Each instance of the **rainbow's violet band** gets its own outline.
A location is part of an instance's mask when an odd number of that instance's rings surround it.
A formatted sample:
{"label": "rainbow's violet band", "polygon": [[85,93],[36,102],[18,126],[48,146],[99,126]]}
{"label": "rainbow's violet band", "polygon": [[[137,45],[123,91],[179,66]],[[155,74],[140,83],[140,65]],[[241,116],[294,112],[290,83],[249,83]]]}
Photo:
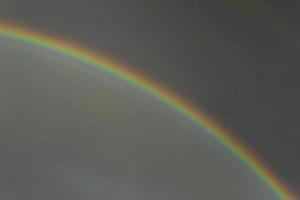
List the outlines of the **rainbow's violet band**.
{"label": "rainbow's violet band", "polygon": [[264,166],[253,153],[246,148],[229,133],[210,119],[202,112],[183,99],[175,95],[161,86],[138,73],[128,68],[121,66],[115,62],[72,43],[45,35],[27,28],[16,25],[12,23],[0,22],[0,37],[29,44],[35,46],[51,51],[87,64],[91,67],[110,74],[115,77],[123,80],[141,90],[145,93],[161,101],[162,103],[191,121],[198,126],[206,130],[209,134],[229,151],[260,179],[279,200],[293,200],[297,198],[289,191],[286,186],[282,183],[271,173],[269,169]]}

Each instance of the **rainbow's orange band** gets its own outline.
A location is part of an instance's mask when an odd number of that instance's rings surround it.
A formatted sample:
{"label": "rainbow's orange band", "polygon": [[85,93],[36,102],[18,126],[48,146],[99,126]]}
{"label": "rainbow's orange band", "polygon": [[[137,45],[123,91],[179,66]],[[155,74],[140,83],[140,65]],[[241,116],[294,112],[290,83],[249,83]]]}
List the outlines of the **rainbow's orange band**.
{"label": "rainbow's orange band", "polygon": [[0,22],[0,37],[6,38],[31,44],[77,60],[85,63],[94,68],[97,68],[108,73],[133,85],[148,94],[158,99],[163,103],[172,109],[181,114],[202,128],[203,128],[215,139],[223,145],[236,157],[250,169],[275,195],[279,200],[296,200],[296,197],[289,191],[285,185],[278,180],[262,162],[253,155],[253,153],[246,148],[229,133],[210,119],[202,112],[198,110],[188,102],[167,90],[161,86],[138,73],[128,68],[121,66],[115,62],[72,43],[66,42],[66,40],[56,39],[29,29],[5,22]]}

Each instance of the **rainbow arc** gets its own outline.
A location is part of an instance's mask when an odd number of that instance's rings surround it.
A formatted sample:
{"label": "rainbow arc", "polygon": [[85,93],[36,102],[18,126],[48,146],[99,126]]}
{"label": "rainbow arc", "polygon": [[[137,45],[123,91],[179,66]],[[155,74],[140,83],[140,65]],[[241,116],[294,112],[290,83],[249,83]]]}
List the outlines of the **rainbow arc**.
{"label": "rainbow arc", "polygon": [[[11,40],[36,46],[78,61],[85,63],[89,66],[107,73],[128,83],[135,86],[145,93],[157,99],[165,105],[191,121],[198,126],[206,130],[208,134],[220,143],[248,168],[249,170],[253,172],[260,181],[266,185],[273,194],[280,200],[296,200],[296,198],[278,178],[271,173],[271,170],[264,165],[253,153],[239,142],[233,135],[210,119],[205,113],[198,109],[182,98],[178,96],[146,77],[138,73],[133,70],[103,56],[95,53],[80,46],[62,39],[52,37],[34,30],[23,27],[12,23],[0,22],[0,38],[5,38]],[[98,73],[96,69],[94,73]]]}

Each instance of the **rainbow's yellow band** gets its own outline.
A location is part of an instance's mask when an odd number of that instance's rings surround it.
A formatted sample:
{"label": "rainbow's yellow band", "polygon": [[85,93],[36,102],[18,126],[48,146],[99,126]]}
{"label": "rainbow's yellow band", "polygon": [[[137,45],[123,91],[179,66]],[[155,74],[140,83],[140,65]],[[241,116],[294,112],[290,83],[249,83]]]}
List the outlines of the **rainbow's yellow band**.
{"label": "rainbow's yellow band", "polygon": [[129,68],[124,67],[115,62],[104,57],[65,40],[54,38],[38,32],[10,23],[4,22],[0,22],[0,37],[27,43],[49,50],[67,57],[72,58],[85,63],[94,68],[100,69],[128,83],[132,84],[146,93],[156,98],[169,107],[203,128],[215,139],[225,147],[258,177],[274,194],[274,196],[281,200],[295,200],[296,198],[287,188],[287,187],[276,178],[265,165],[246,148],[229,133],[210,119],[202,112],[183,99],[175,95],[161,86]]}

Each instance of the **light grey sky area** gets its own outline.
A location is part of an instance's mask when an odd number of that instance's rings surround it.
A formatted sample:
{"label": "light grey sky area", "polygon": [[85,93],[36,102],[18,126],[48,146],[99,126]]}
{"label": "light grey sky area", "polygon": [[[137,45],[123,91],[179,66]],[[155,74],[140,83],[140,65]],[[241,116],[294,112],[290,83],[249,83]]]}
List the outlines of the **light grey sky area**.
{"label": "light grey sky area", "polygon": [[145,101],[145,95],[121,81],[96,71],[94,75],[84,73],[81,69],[89,66],[37,48],[0,39],[0,58],[1,62],[0,75],[1,114],[0,154],[2,161],[0,168],[0,190],[7,200],[77,200],[116,199],[141,200],[187,199],[228,200],[254,200],[259,199],[270,200],[277,199],[262,182],[223,147],[211,138],[204,130],[194,126],[176,113],[163,107],[161,103],[150,97]]}

